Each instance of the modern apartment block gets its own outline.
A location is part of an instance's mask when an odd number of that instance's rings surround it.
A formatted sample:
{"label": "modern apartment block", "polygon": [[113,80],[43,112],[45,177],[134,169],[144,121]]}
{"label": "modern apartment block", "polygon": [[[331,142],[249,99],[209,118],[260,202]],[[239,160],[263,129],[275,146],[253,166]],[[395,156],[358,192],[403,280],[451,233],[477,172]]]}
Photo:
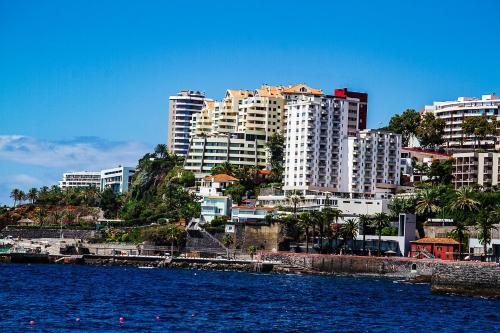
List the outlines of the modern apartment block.
{"label": "modern apartment block", "polygon": [[135,168],[119,166],[120,167],[110,169],[102,170],[100,173],[101,182],[100,186],[101,192],[107,188],[111,188],[115,193],[123,193],[127,192],[132,180],[132,177],[135,172]]}
{"label": "modern apartment block", "polygon": [[400,184],[400,167],[401,135],[388,132],[373,130],[362,130],[353,137],[347,138],[347,164],[344,159],[342,167],[347,175],[346,181],[341,183],[340,192],[346,192],[368,194],[389,192],[395,190],[396,186]]}
{"label": "modern apartment block", "polygon": [[84,171],[82,172],[75,172],[63,173],[63,179],[59,183],[59,187],[62,189],[81,187],[93,187],[100,188],[101,180],[101,172],[92,172]]}
{"label": "modern apartment block", "polygon": [[360,100],[337,92],[339,96],[316,94],[297,96],[293,99],[289,99],[285,107],[287,112],[285,159],[285,178],[284,190],[343,192],[350,192],[349,167],[350,156],[348,146],[348,137],[357,138],[359,127],[366,120],[360,121]]}
{"label": "modern apartment block", "polygon": [[186,91],[181,91],[175,96],[171,96],[169,99],[169,122],[168,126],[169,130],[168,139],[168,147],[170,152],[181,155],[186,155],[189,148],[189,142],[191,126],[191,122],[193,115],[200,112],[204,105],[205,95],[198,91],[184,90]]}
{"label": "modern apartment block", "polygon": [[116,193],[122,193],[127,192],[131,183],[132,177],[135,172],[135,168],[131,167],[126,167],[118,166],[120,167],[93,172],[84,171],[82,172],[71,172],[63,174],[63,179],[59,183],[59,187],[63,189],[81,187],[88,187],[93,186],[102,191],[107,188],[111,188]]}
{"label": "modern apartment block", "polygon": [[285,104],[285,100],[281,91],[280,87],[274,87],[263,85],[260,89],[256,90],[254,94],[243,99],[239,105],[238,132],[242,132],[250,134],[263,135],[267,138],[269,136],[277,133],[283,130],[285,112],[284,108]]}
{"label": "modern apartment block", "polygon": [[184,166],[185,169],[193,172],[197,178],[201,178],[209,174],[213,166],[221,164],[227,161],[233,164],[245,166],[250,166],[265,167],[267,160],[266,143],[265,136],[261,136],[243,133],[232,133],[232,134],[192,137],[189,151]]}
{"label": "modern apartment block", "polygon": [[456,188],[473,185],[477,184],[486,188],[490,188],[499,185],[500,175],[500,153],[488,152],[469,152],[465,153],[459,153],[453,154],[454,163],[453,181]]}
{"label": "modern apartment block", "polygon": [[425,106],[424,112],[433,112],[436,117],[444,119],[446,123],[443,148],[475,148],[477,145],[477,140],[473,136],[469,136],[463,133],[462,126],[465,118],[473,116],[486,116],[490,118],[496,118],[499,123],[497,126],[497,134],[480,141],[481,148],[492,148],[499,142],[500,124],[500,96],[493,94],[483,95],[481,99],[477,98],[461,97],[455,101],[435,102],[430,106]]}
{"label": "modern apartment block", "polygon": [[367,123],[368,99],[368,94],[366,93],[357,92],[349,91],[346,87],[341,89],[335,89],[334,96],[338,98],[343,98],[347,100],[351,100],[349,107],[348,121],[349,135],[355,135],[356,130],[361,130],[366,129]]}

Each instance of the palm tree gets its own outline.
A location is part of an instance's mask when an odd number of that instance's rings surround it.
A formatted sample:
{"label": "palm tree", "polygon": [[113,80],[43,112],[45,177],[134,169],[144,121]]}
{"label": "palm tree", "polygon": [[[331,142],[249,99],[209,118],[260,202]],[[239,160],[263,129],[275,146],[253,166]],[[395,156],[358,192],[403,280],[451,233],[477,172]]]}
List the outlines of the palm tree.
{"label": "palm tree", "polygon": [[314,222],[312,218],[311,213],[307,212],[304,212],[300,214],[299,219],[299,223],[300,227],[304,230],[305,234],[306,242],[306,253],[310,252],[309,251],[309,229],[312,225],[313,227]]}
{"label": "palm tree", "polygon": [[230,258],[229,251],[230,251],[229,248],[230,248],[233,243],[234,245],[234,239],[232,235],[228,234],[224,234],[224,236],[222,240],[223,245],[226,247],[227,251],[227,256],[228,260]]}
{"label": "palm tree", "polygon": [[213,167],[211,171],[212,175],[219,174],[225,174],[233,176],[235,169],[233,165],[228,161],[226,161],[222,163]]}
{"label": "palm tree", "polygon": [[440,208],[438,205],[438,199],[436,191],[431,189],[427,188],[422,190],[418,193],[418,197],[416,207],[416,213],[420,215],[425,217],[429,217],[433,214],[439,212]]}
{"label": "palm tree", "polygon": [[287,194],[287,201],[293,206],[293,210],[294,216],[297,216],[297,206],[304,200],[304,196],[303,195],[300,191],[294,190]]}
{"label": "palm tree", "polygon": [[164,158],[168,155],[168,148],[166,144],[157,144],[154,150],[155,153],[158,157],[163,159]]}
{"label": "palm tree", "polygon": [[479,241],[483,246],[483,251],[486,258],[487,253],[487,245],[491,242],[492,236],[492,230],[497,229],[498,228],[494,225],[500,222],[500,208],[496,208],[496,209],[488,213],[487,211],[483,210],[479,212],[476,216],[477,224],[479,231],[478,235]]}
{"label": "palm tree", "polygon": [[359,223],[363,232],[363,239],[362,243],[363,255],[365,255],[366,245],[366,227],[371,224],[372,220],[372,216],[371,216],[367,214],[363,214],[359,216]]}
{"label": "palm tree", "polygon": [[34,204],[37,198],[38,194],[38,190],[35,188],[31,188],[28,192],[28,198],[31,202],[31,204]]}
{"label": "palm tree", "polygon": [[462,245],[466,234],[468,230],[465,223],[461,220],[456,219],[455,222],[455,227],[452,231],[456,236],[459,243],[459,260],[462,260],[463,254],[463,249]]}
{"label": "palm tree", "polygon": [[328,245],[331,250],[332,240],[334,233],[332,229],[332,224],[333,220],[337,224],[339,218],[341,217],[342,211],[338,209],[333,208],[333,209],[328,206],[322,211],[324,223],[326,228],[325,233],[328,239]]}
{"label": "palm tree", "polygon": [[35,215],[38,219],[38,222],[41,227],[44,223],[44,219],[47,215],[46,211],[40,207],[38,207],[35,211]]}
{"label": "palm tree", "polygon": [[376,229],[378,237],[378,256],[382,255],[381,254],[381,237],[383,228],[387,227],[389,224],[390,219],[388,215],[384,213],[377,213],[373,216],[372,225],[375,229]]}
{"label": "palm tree", "polygon": [[18,199],[20,203],[21,203],[27,200],[28,198],[27,194],[23,191],[21,191],[20,190]]}
{"label": "palm tree", "polygon": [[348,239],[352,240],[352,242],[351,253],[354,254],[355,240],[357,236],[358,232],[358,224],[355,219],[347,219],[345,223],[343,225],[341,229],[341,232],[344,239],[344,249]]}
{"label": "palm tree", "polygon": [[477,210],[479,205],[479,201],[475,199],[475,192],[472,187],[468,186],[464,186],[457,190],[456,190],[454,198],[450,205],[453,210],[459,211],[472,212]]}
{"label": "palm tree", "polygon": [[16,206],[16,204],[19,199],[19,195],[21,191],[22,190],[20,190],[16,188],[11,191],[10,196],[14,201],[14,209]]}
{"label": "palm tree", "polygon": [[318,211],[313,211],[312,210],[311,215],[313,222],[313,242],[314,244],[314,239],[316,226],[318,227],[319,235],[319,239],[320,237],[319,243],[320,253],[323,253],[323,244],[324,228],[326,220],[322,212]]}

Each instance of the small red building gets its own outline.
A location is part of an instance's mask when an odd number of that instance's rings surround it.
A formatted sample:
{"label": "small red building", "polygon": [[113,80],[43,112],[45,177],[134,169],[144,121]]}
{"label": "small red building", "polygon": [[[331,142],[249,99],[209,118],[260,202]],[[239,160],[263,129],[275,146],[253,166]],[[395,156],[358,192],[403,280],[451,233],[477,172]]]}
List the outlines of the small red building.
{"label": "small red building", "polygon": [[416,258],[420,259],[429,258],[427,259],[434,258],[446,260],[453,260],[458,257],[460,243],[452,238],[424,238],[411,242],[410,256]]}

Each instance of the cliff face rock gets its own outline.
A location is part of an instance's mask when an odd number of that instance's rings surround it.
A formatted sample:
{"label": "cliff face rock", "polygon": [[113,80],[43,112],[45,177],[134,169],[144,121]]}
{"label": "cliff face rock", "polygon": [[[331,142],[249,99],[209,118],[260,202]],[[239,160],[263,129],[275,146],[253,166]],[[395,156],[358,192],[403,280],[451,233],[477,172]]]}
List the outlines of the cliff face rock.
{"label": "cliff face rock", "polygon": [[434,267],[431,281],[432,285],[432,291],[440,293],[454,293],[475,296],[480,296],[500,298],[500,267],[489,263],[436,263]]}

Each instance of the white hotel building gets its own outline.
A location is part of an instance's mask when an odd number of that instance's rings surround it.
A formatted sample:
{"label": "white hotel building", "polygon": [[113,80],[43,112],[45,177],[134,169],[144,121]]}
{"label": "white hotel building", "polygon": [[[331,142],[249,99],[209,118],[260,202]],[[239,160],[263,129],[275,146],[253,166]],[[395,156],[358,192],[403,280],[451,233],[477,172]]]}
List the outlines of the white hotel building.
{"label": "white hotel building", "polygon": [[378,193],[393,192],[399,182],[401,136],[396,134],[370,130],[359,130],[359,99],[347,97],[326,96],[305,96],[290,102],[286,105],[287,115],[287,123],[285,157],[285,172],[284,191],[298,190],[306,194],[312,191],[338,193],[350,193],[354,196],[373,197]]}
{"label": "white hotel building", "polygon": [[95,172],[83,171],[81,172],[69,172],[63,174],[63,179],[59,183],[59,187],[63,189],[67,188],[86,187],[93,187],[100,188],[101,182],[101,172]]}
{"label": "white hotel building", "polygon": [[492,93],[487,95],[483,95],[481,99],[468,97],[459,97],[456,101],[434,102],[433,105],[425,106],[424,112],[432,112],[438,118],[444,119],[446,123],[444,131],[444,136],[445,142],[442,147],[449,148],[474,148],[477,143],[474,137],[465,135],[462,130],[462,125],[465,118],[473,116],[487,116],[491,118],[496,118],[498,122],[497,127],[497,134],[489,137],[487,139],[480,142],[480,146],[484,148],[492,148],[497,144],[497,149],[500,149],[499,141],[500,123],[500,97]]}
{"label": "white hotel building", "polygon": [[120,166],[116,168],[107,169],[96,172],[90,172],[86,171],[80,172],[71,172],[63,174],[63,179],[59,183],[59,187],[63,189],[83,187],[95,187],[102,191],[107,188],[111,188],[116,193],[123,193],[127,192],[131,183],[133,174],[135,173],[135,168],[131,167],[124,167]]}

